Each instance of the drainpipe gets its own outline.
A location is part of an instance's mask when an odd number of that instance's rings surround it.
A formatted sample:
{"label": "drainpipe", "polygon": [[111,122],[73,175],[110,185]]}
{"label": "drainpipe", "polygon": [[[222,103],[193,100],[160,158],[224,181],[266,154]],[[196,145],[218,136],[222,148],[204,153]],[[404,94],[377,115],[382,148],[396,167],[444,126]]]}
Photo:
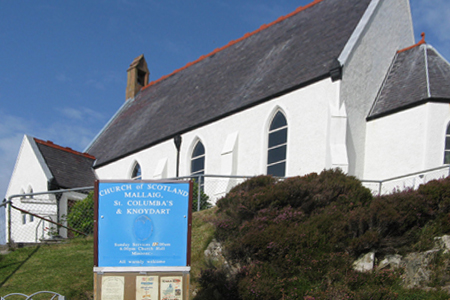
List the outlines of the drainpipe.
{"label": "drainpipe", "polygon": [[179,166],[180,154],[180,150],[182,139],[180,135],[176,135],[174,138],[174,142],[177,150],[177,155],[176,172],[176,176],[178,179],[179,175]]}

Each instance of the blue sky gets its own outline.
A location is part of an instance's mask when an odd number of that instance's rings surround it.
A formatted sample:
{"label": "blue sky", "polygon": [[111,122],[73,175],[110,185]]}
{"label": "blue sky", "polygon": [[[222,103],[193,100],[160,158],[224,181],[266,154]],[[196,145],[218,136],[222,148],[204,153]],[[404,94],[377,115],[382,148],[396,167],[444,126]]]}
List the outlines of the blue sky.
{"label": "blue sky", "polygon": [[[151,73],[150,80],[155,80],[220,47],[267,23],[289,13],[299,6],[307,4],[313,0],[149,0],[66,0],[0,0],[0,196],[4,197],[24,133],[82,151],[123,103],[125,99],[126,70],[133,59],[141,54],[145,55]],[[446,58],[450,60],[450,0],[411,0],[415,37],[419,41],[421,32],[426,32],[426,41],[433,46]]]}

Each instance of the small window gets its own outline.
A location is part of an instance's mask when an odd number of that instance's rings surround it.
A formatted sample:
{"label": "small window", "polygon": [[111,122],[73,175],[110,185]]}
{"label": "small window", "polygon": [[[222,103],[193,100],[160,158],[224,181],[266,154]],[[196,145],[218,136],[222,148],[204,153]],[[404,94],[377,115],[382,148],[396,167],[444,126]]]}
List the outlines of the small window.
{"label": "small window", "polygon": [[444,164],[450,164],[450,123],[447,128],[446,134],[445,137],[445,143],[444,160]]}
{"label": "small window", "polygon": [[[205,149],[202,143],[199,140],[195,146],[192,154],[191,163],[191,175],[200,175],[205,174]],[[205,178],[201,177],[200,182],[200,187],[202,191],[203,189],[204,183],[204,179]]]}
{"label": "small window", "polygon": [[286,164],[287,142],[287,124],[286,119],[281,112],[277,112],[273,119],[271,124],[269,128],[268,141],[268,149],[267,170],[267,174],[280,177],[284,177],[286,172]]}
{"label": "small window", "polygon": [[29,215],[29,222],[33,222],[34,220],[34,216],[33,215]]}
{"label": "small window", "polygon": [[22,224],[26,224],[27,222],[27,217],[26,219],[27,215],[23,213],[22,214]]}
{"label": "small window", "polygon": [[131,178],[134,180],[140,180],[142,179],[141,168],[139,164],[140,163],[136,163],[134,168],[132,174]]}
{"label": "small window", "polygon": [[205,150],[203,144],[199,141],[196,145],[192,154],[191,165],[191,175],[193,175],[204,174],[205,168]]}

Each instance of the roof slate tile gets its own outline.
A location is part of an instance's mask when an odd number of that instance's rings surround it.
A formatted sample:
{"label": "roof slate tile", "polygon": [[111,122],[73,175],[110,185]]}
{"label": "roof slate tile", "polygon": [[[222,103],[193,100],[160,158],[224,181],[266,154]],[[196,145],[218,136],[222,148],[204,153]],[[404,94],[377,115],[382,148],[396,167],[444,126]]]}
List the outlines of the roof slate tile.
{"label": "roof slate tile", "polygon": [[50,142],[46,142],[35,138],[35,142],[54,178],[51,187],[53,189],[68,189],[72,188],[93,186],[96,178],[92,166],[95,159],[93,156],[75,151],[69,148],[64,148]]}
{"label": "roof slate tile", "polygon": [[218,51],[147,86],[134,99],[127,101],[108,125],[93,142],[87,151],[97,157],[96,167],[106,164],[188,131],[268,100],[313,82],[330,76],[330,69],[346,44],[371,0],[317,0],[306,9],[283,19]]}
{"label": "roof slate tile", "polygon": [[381,88],[367,119],[369,120],[384,116],[392,113],[430,101],[450,101],[450,64],[438,54],[435,49],[426,44],[418,43],[416,47],[409,48],[398,52],[394,59],[390,69]]}

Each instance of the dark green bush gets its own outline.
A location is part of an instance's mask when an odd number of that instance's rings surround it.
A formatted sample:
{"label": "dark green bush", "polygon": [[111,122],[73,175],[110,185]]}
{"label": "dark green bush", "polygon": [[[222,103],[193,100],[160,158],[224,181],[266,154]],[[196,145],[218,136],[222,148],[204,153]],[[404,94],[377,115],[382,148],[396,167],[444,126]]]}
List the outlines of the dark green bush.
{"label": "dark green bush", "polygon": [[249,180],[231,190],[229,194],[217,203],[216,238],[222,242],[227,259],[241,268],[237,276],[226,276],[215,270],[205,270],[201,279],[205,284],[209,280],[219,280],[211,285],[225,284],[230,289],[238,292],[240,299],[396,299],[401,295],[410,295],[400,287],[401,273],[392,271],[383,271],[366,274],[358,273],[352,269],[352,262],[361,254],[375,249],[378,255],[422,247],[431,241],[436,234],[450,233],[450,180],[432,182],[429,186],[423,186],[417,191],[408,190],[390,195],[373,198],[369,190],[363,187],[360,181],[337,170],[326,170],[321,173],[281,180],[268,176],[260,176]]}
{"label": "dark green bush", "polygon": [[212,207],[211,203],[209,201],[209,197],[208,195],[204,193],[203,189],[200,189],[200,208],[199,210],[198,203],[198,196],[199,186],[196,180],[193,181],[192,205],[192,209],[193,213],[195,211],[207,209]]}
{"label": "dark green bush", "polygon": [[[66,218],[67,223],[69,227],[77,230],[86,234],[92,234],[94,229],[94,206],[93,191],[84,199],[76,202],[72,207]],[[74,232],[75,236],[81,235],[78,232]]]}
{"label": "dark green bush", "polygon": [[225,270],[211,266],[211,267],[202,271],[199,280],[199,285],[202,287],[197,294],[195,299],[200,300],[240,300],[241,298],[237,290],[237,283],[236,278],[230,278]]}

